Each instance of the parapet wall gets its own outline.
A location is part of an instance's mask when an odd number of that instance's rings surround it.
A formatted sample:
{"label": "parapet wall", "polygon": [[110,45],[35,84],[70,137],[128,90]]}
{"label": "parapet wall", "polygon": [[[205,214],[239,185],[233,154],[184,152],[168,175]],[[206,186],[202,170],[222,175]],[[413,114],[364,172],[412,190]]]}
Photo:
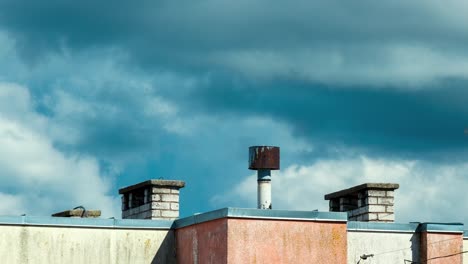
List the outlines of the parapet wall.
{"label": "parapet wall", "polygon": [[67,263],[71,264],[94,263],[124,264],[131,263],[143,263],[147,264],[154,263],[176,263],[174,247],[174,231],[170,229],[173,222],[162,221],[95,219],[35,217],[0,217],[0,249],[1,263],[16,264],[25,264],[29,263],[42,264]]}
{"label": "parapet wall", "polygon": [[[411,263],[410,261],[418,262],[420,258],[419,252],[420,250],[420,234],[417,232],[418,224],[377,223],[365,222],[348,222],[348,260],[347,264],[352,264],[361,263],[359,264],[372,263],[390,264],[401,263]],[[360,259],[364,255],[368,255],[368,259]]]}
{"label": "parapet wall", "polygon": [[[468,230],[465,230],[464,233],[463,243],[463,247],[464,251],[468,251]],[[466,253],[463,257],[463,264],[468,264],[468,256]]]}
{"label": "parapet wall", "polygon": [[346,222],[347,213],[325,212],[312,212],[226,208],[172,221],[164,220],[96,219],[17,216],[19,217],[0,217],[0,263],[16,264],[33,263],[104,263],[114,264],[135,263],[149,264],[236,263],[315,263],[352,264],[381,263],[385,264],[402,263],[468,264],[468,255],[462,252],[468,251],[468,232],[463,233],[463,224],[425,223],[411,223],[407,224],[367,222]]}
{"label": "parapet wall", "polygon": [[177,258],[179,263],[229,264],[244,263],[266,264],[275,263],[320,263],[327,264],[346,263],[347,254],[346,249],[347,240],[346,223],[346,213],[315,212],[227,208],[203,214],[176,221]]}
{"label": "parapet wall", "polygon": [[394,223],[360,222],[348,222],[348,264],[382,263],[387,264],[400,263],[417,264],[421,263],[454,264],[467,263],[462,261],[464,249],[467,250],[468,244],[463,245],[463,224],[455,223],[410,223],[406,224]]}

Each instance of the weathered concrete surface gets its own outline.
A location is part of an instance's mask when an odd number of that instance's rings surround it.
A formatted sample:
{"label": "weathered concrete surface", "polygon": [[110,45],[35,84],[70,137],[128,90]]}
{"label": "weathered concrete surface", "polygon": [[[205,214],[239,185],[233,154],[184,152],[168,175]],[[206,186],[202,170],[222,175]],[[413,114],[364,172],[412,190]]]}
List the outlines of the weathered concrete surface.
{"label": "weathered concrete surface", "polygon": [[73,210],[68,210],[52,214],[52,217],[71,217],[90,218],[96,218],[101,216],[101,211],[99,210],[93,210],[75,209],[71,209]]}
{"label": "weathered concrete surface", "polygon": [[[466,251],[468,250],[468,237],[464,237],[463,244],[463,250]],[[468,264],[468,255],[466,252],[463,256],[463,264]]]}
{"label": "weathered concrete surface", "polygon": [[284,264],[293,263],[316,263],[327,264],[346,263],[347,255],[347,236],[346,223],[342,222],[323,222],[301,221],[271,220],[247,219],[228,219],[228,264],[243,263],[268,264],[275,263],[280,263]]}
{"label": "weathered concrete surface", "polygon": [[174,242],[174,231],[160,230],[124,229],[100,228],[68,227],[20,226],[0,225],[0,263],[17,264],[42,264],[67,263],[71,264],[86,263],[107,263],[111,264],[130,263],[175,263]]}
{"label": "weathered concrete surface", "polygon": [[223,264],[227,263],[227,258],[228,254],[227,249],[227,224],[228,220],[225,217],[224,219],[220,219],[197,224],[181,228],[176,230],[176,241],[177,263],[182,264]]}
{"label": "weathered concrete surface", "polygon": [[459,254],[463,251],[463,238],[462,234],[455,233],[439,233],[421,232],[421,260],[423,263],[440,264],[449,264],[462,263],[463,258],[463,254]]}
{"label": "weathered concrete surface", "polygon": [[397,233],[383,232],[361,231],[348,231],[347,237],[348,239],[348,264],[356,264],[363,254],[374,254],[374,257],[369,258],[366,260],[361,260],[359,264],[373,263],[386,264],[405,263],[404,260],[419,261],[420,240],[419,233]]}

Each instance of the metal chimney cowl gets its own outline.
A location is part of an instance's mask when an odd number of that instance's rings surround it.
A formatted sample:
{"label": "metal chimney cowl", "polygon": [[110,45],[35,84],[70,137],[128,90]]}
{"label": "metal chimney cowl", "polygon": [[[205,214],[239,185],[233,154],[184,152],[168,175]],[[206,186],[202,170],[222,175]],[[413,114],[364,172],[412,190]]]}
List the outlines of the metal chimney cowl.
{"label": "metal chimney cowl", "polygon": [[280,166],[280,148],[275,146],[250,146],[249,149],[249,169],[253,170],[257,170],[257,205],[258,209],[272,209],[271,194],[271,170],[279,170]]}

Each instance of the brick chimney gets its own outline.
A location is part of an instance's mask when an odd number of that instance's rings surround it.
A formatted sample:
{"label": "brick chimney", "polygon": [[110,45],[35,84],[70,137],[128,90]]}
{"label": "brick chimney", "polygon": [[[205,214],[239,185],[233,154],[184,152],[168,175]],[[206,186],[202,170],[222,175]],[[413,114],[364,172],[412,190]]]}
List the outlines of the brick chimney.
{"label": "brick chimney", "polygon": [[394,191],[399,188],[399,184],[387,183],[366,183],[353,187],[325,195],[325,200],[329,200],[329,210],[333,212],[348,212],[348,221],[384,222],[395,222],[394,211]]}
{"label": "brick chimney", "polygon": [[185,187],[185,182],[176,180],[149,180],[120,189],[118,193],[122,195],[122,219],[160,219],[171,220],[179,217],[179,189]]}

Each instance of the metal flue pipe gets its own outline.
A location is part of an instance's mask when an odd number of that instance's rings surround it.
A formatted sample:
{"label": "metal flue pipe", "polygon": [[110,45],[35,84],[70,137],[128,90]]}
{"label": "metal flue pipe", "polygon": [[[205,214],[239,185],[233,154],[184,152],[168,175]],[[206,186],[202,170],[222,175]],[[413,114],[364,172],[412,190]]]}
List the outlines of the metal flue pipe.
{"label": "metal flue pipe", "polygon": [[253,170],[257,170],[257,205],[258,209],[272,209],[271,188],[271,170],[279,170],[280,166],[280,151],[279,147],[271,146],[253,146],[249,148],[249,169]]}

